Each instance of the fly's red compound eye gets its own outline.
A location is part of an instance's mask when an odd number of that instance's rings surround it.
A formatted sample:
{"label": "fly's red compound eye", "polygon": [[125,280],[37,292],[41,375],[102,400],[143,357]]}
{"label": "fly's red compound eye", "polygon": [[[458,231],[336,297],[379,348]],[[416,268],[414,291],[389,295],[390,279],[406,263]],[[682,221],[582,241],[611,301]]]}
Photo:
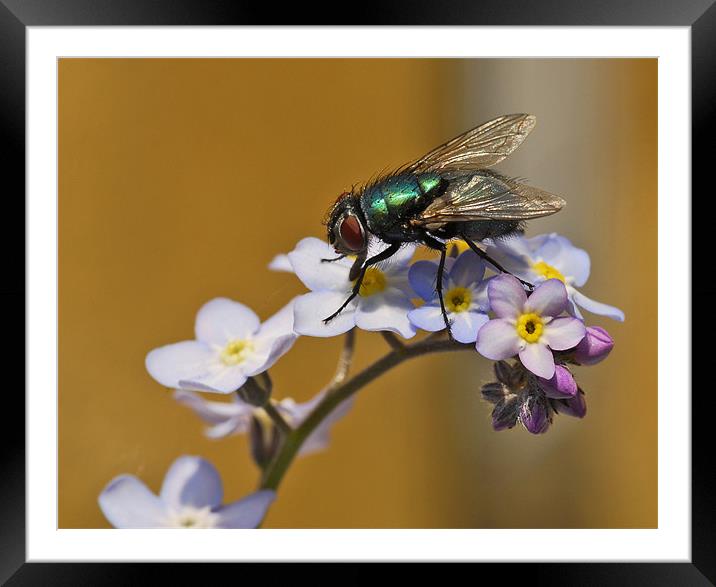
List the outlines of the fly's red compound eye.
{"label": "fly's red compound eye", "polygon": [[356,216],[349,214],[342,221],[339,228],[339,235],[344,244],[350,249],[354,251],[360,251],[364,248],[365,242],[362,226]]}

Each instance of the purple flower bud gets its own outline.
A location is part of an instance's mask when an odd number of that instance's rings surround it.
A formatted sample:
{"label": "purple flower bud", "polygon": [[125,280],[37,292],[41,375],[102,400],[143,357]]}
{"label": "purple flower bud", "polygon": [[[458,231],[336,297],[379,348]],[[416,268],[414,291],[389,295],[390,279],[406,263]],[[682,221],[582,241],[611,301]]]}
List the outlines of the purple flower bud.
{"label": "purple flower bud", "polygon": [[586,328],[586,334],[582,340],[578,343],[574,350],[573,355],[574,360],[579,363],[585,365],[593,365],[598,363],[607,357],[614,345],[614,341],[604,328],[591,326]]}
{"label": "purple flower bud", "polygon": [[573,377],[568,369],[562,365],[556,365],[554,376],[550,379],[539,378],[540,385],[545,394],[548,398],[563,399],[573,398],[577,393],[578,387]]}
{"label": "purple flower bud", "polygon": [[514,427],[517,421],[520,403],[517,395],[510,394],[503,400],[496,404],[492,413],[492,423],[494,431],[499,431]]}
{"label": "purple flower bud", "polygon": [[481,395],[483,399],[493,404],[496,404],[504,399],[505,395],[509,392],[502,383],[496,382],[491,382],[482,386],[481,391]]}
{"label": "purple flower bud", "polygon": [[567,415],[578,418],[582,418],[586,415],[587,409],[584,392],[580,389],[578,389],[578,393],[573,398],[567,399],[554,399],[550,402],[552,406],[558,413]]}
{"label": "purple flower bud", "polygon": [[550,410],[546,402],[541,401],[533,397],[522,403],[519,417],[521,422],[527,431],[533,434],[541,434],[547,431],[551,422]]}

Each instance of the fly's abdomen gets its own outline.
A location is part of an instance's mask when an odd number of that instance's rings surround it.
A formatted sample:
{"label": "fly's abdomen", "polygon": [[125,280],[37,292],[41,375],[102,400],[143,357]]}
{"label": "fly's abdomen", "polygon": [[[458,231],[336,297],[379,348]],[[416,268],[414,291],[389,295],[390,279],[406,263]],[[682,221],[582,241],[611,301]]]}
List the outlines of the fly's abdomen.
{"label": "fly's abdomen", "polygon": [[368,187],[361,196],[361,206],[366,218],[369,230],[381,238],[403,235],[405,230],[402,226],[412,215],[424,209],[431,200],[435,197],[443,182],[442,177],[434,172],[424,174],[404,174],[391,177]]}

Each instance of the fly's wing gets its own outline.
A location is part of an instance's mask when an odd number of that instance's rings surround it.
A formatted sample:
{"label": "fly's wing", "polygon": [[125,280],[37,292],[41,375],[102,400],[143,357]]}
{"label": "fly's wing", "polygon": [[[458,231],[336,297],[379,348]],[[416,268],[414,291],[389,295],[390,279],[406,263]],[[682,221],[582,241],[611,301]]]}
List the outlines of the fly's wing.
{"label": "fly's wing", "polygon": [[477,220],[526,220],[550,215],[556,213],[565,205],[565,201],[560,197],[509,178],[488,174],[476,174],[453,178],[444,194],[437,198],[414,220],[415,224],[432,228],[450,222],[461,222]]}
{"label": "fly's wing", "polygon": [[420,173],[429,172],[466,171],[488,168],[499,163],[516,150],[536,124],[535,116],[527,114],[510,114],[494,119],[459,136],[438,147],[416,161],[408,164],[400,170],[404,172]]}

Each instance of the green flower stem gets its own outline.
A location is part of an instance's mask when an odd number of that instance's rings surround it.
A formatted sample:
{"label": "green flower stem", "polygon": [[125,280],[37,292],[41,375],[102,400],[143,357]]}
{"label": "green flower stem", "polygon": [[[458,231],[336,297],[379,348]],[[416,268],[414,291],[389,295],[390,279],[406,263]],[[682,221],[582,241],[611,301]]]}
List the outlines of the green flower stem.
{"label": "green flower stem", "polygon": [[301,446],[308,437],[335,408],[365,386],[394,367],[411,358],[433,353],[467,350],[474,350],[474,345],[457,343],[453,340],[438,340],[427,338],[418,342],[396,348],[351,378],[333,387],[302,424],[287,434],[278,453],[266,469],[261,486],[262,489],[277,489]]}
{"label": "green flower stem", "polygon": [[289,435],[293,430],[280,413],[272,402],[273,401],[269,400],[261,407],[267,414],[271,419],[276,426],[281,430],[283,434]]}

